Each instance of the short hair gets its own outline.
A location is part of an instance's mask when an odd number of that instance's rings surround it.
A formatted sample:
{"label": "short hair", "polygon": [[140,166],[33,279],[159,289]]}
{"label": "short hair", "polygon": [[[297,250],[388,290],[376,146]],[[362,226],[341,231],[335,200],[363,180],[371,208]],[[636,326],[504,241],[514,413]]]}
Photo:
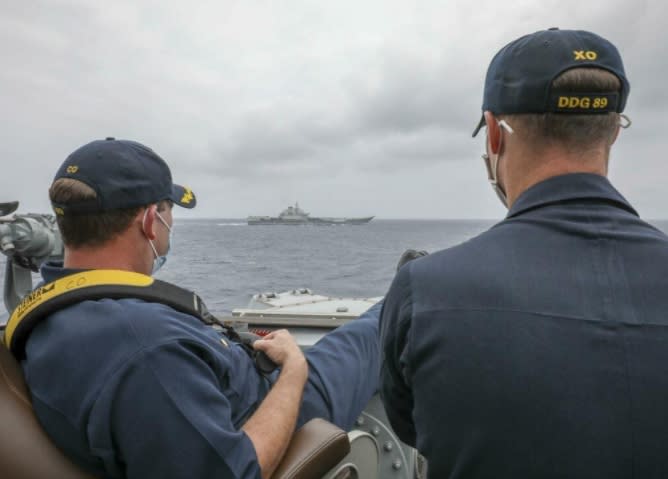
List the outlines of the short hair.
{"label": "short hair", "polygon": [[[557,144],[570,150],[585,150],[599,145],[603,143],[609,148],[613,141],[619,124],[619,114],[614,112],[594,114],[555,113],[498,115],[506,120],[523,140],[537,147]],[[552,91],[566,91],[570,93],[586,93],[590,92],[605,93],[619,92],[621,88],[621,81],[612,73],[599,68],[574,68],[564,72],[552,81]]]}
{"label": "short hair", "polygon": [[[136,216],[146,206],[142,206],[124,209],[114,209],[101,212],[69,215],[56,214],[56,219],[63,242],[67,247],[76,248],[101,246],[123,232],[127,230]],[[61,204],[73,203],[97,198],[97,192],[83,182],[69,178],[61,178],[54,181],[49,190],[49,195],[51,202]],[[167,207],[171,208],[172,204],[168,199],[158,203],[158,208],[161,212]]]}

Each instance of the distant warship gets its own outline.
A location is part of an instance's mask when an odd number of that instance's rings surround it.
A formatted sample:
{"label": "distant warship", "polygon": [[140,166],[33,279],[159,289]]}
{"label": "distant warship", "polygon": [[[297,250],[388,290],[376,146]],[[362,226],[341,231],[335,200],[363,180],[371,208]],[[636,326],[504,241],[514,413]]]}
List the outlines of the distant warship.
{"label": "distant warship", "polygon": [[288,207],[280,213],[278,217],[262,216],[248,216],[247,221],[248,225],[303,225],[307,224],[322,225],[354,225],[365,224],[372,220],[375,216],[352,218],[318,217],[312,217],[306,212],[301,209],[297,202],[296,204]]}

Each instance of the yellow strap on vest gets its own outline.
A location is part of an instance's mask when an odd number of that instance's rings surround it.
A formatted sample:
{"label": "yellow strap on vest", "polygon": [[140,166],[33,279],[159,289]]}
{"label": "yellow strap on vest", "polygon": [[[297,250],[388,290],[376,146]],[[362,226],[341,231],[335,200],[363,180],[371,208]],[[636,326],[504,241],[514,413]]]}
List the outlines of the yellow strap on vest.
{"label": "yellow strap on vest", "polygon": [[15,350],[14,339],[17,331],[25,327],[32,329],[32,325],[25,325],[24,320],[29,317],[41,307],[44,307],[55,299],[67,296],[79,296],[76,292],[82,292],[90,288],[116,286],[128,286],[134,288],[151,286],[155,280],[150,276],[138,273],[120,270],[91,270],[66,276],[37,288],[26,296],[13,311],[7,323],[3,340],[5,345],[11,350]]}
{"label": "yellow strap on vest", "polygon": [[250,345],[253,340],[243,338],[230,326],[225,324],[211,314],[199,296],[188,290],[164,281],[154,280],[151,276],[120,270],[90,270],[66,276],[37,288],[25,297],[12,313],[5,329],[4,343],[17,360],[25,359],[25,347],[29,336],[35,326],[42,320],[59,310],[84,301],[90,300],[135,298],[150,302],[164,304],[182,313],[195,317],[207,326],[218,326],[223,334],[233,342],[240,343],[262,374],[270,374],[278,367],[265,353],[253,350]]}

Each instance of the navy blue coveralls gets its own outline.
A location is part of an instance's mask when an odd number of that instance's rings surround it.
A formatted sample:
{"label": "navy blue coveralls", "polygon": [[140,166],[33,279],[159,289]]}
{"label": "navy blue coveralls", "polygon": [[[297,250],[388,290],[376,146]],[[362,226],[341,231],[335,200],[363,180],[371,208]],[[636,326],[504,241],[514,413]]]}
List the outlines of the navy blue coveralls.
{"label": "navy blue coveralls", "polygon": [[392,425],[401,438],[427,456],[430,478],[668,478],[668,237],[639,219],[635,211],[604,177],[588,174],[571,174],[548,179],[526,190],[512,206],[506,219],[484,233],[460,245],[411,262],[401,269],[387,294],[381,316],[381,395]]}
{"label": "navy blue coveralls", "polygon": [[[27,358],[22,364],[38,419],[59,448],[76,463],[98,478],[261,478],[254,446],[241,427],[265,397],[278,373],[269,378],[262,377],[244,350],[195,318],[178,312],[165,305],[131,299],[105,300],[85,301],[54,313],[34,329],[27,343]],[[361,317],[331,332],[306,352],[309,374],[298,421],[298,426],[314,417],[323,417],[345,429],[349,429],[378,387],[378,318],[381,306],[377,304]],[[43,278],[47,283],[72,272],[54,265],[42,267]]]}

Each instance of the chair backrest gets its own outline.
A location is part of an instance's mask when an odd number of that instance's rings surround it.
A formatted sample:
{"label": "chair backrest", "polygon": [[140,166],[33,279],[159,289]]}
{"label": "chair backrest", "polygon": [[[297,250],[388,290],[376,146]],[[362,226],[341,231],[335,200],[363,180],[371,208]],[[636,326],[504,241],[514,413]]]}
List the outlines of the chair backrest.
{"label": "chair backrest", "polygon": [[16,479],[91,479],[87,475],[68,460],[55,446],[43,430],[35,417],[20,366],[6,348],[0,343],[0,477]]}

